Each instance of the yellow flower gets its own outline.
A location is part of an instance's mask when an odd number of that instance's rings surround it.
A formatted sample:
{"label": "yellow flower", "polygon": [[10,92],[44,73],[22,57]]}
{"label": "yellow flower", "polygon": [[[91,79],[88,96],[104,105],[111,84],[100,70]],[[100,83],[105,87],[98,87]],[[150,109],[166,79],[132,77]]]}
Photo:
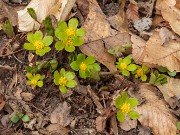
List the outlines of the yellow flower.
{"label": "yellow flower", "polygon": [[125,62],[122,62],[122,64],[121,62],[119,66],[122,70],[127,68],[127,64]]}
{"label": "yellow flower", "polygon": [[38,50],[44,48],[45,45],[44,44],[42,41],[36,41],[34,44],[34,45],[37,51]]}
{"label": "yellow flower", "polygon": [[83,61],[80,65],[80,70],[85,71],[87,68],[87,66]]}
{"label": "yellow flower", "polygon": [[129,113],[131,110],[130,104],[128,103],[124,103],[121,108],[120,108],[123,113]]}
{"label": "yellow flower", "polygon": [[68,45],[73,45],[73,42],[71,38],[68,38],[65,43]]}
{"label": "yellow flower", "polygon": [[144,75],[144,72],[142,68],[139,68],[137,71],[137,76],[140,77]]}
{"label": "yellow flower", "polygon": [[68,28],[66,31],[67,35],[70,36],[77,34],[75,33],[76,31],[72,28]]}
{"label": "yellow flower", "polygon": [[31,82],[31,83],[33,86],[37,84],[37,80],[36,79],[32,79]]}
{"label": "yellow flower", "polygon": [[65,86],[67,85],[67,81],[68,81],[66,77],[60,77],[59,82],[60,85]]}

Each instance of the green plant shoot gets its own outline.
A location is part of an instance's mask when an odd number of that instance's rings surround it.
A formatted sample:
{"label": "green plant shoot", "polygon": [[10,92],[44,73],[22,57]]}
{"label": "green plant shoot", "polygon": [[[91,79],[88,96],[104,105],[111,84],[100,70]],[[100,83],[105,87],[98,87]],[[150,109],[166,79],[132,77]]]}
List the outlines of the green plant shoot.
{"label": "green plant shoot", "polygon": [[85,35],[85,30],[83,28],[79,28],[78,30],[77,26],[78,28],[78,23],[79,23],[77,19],[75,18],[73,18],[69,20],[68,24],[64,21],[59,22],[58,26],[55,30],[55,35],[59,40],[55,45],[56,50],[60,51],[61,50],[65,49],[68,52],[72,52],[74,51],[76,46],[81,46],[84,42],[83,38],[81,37]]}
{"label": "green plant shoot", "polygon": [[117,118],[119,122],[123,122],[126,118],[127,116],[132,119],[138,119],[140,115],[139,116],[138,112],[135,111],[135,106],[136,108],[138,104],[138,100],[135,98],[130,98],[127,93],[128,92],[122,92],[121,95],[120,95],[115,99],[115,103],[114,103],[116,108],[118,109],[117,114]]}
{"label": "green plant shoot", "polygon": [[166,75],[162,74],[159,74],[159,72],[157,70],[153,72],[152,71],[149,83],[151,84],[158,85],[162,85],[167,83],[167,79]]}
{"label": "green plant shoot", "polygon": [[132,59],[130,55],[124,58],[119,58],[119,59],[116,66],[117,66],[117,67],[120,71],[122,74],[122,75],[126,76],[130,76],[130,70],[132,72],[136,70],[137,69],[137,65],[136,64],[132,64]]}
{"label": "green plant shoot", "polygon": [[4,24],[2,26],[3,31],[8,35],[6,36],[13,37],[15,35],[13,27],[10,21],[8,20],[6,20]]}
{"label": "green plant shoot", "polygon": [[135,70],[135,78],[139,78],[143,81],[146,81],[147,80],[147,76],[145,75],[149,72],[149,68],[147,66],[143,65],[142,66],[138,66],[137,70]]}
{"label": "green plant shoot", "polygon": [[33,90],[34,88],[35,90],[36,86],[41,87],[43,86],[43,83],[44,75],[36,74],[27,73],[26,76],[28,78],[27,83],[28,86],[29,84],[32,88]]}
{"label": "green plant shoot", "polygon": [[97,73],[99,72],[101,68],[100,67],[98,63],[96,63],[96,61],[95,57],[89,56],[86,58],[87,57],[83,54],[78,54],[77,59],[77,60],[72,62],[70,65],[73,70],[78,71],[79,71],[79,73],[80,77],[86,79],[84,78],[91,77],[92,73],[96,72]]}
{"label": "green plant shoot", "polygon": [[53,37],[51,36],[44,36],[43,38],[43,33],[41,31],[37,31],[33,34],[34,33],[28,33],[27,35],[27,39],[29,42],[30,43],[25,43],[24,45],[24,49],[32,51],[35,51],[36,54],[40,56],[43,56],[44,55],[52,49],[49,47],[52,43],[53,41]]}
{"label": "green plant shoot", "polygon": [[73,79],[75,78],[75,74],[73,72],[65,71],[65,70],[63,67],[60,71],[59,73],[57,70],[54,72],[54,81],[55,85],[59,85],[59,89],[63,94],[67,93],[69,87],[70,88],[74,88],[77,84],[77,82]]}
{"label": "green plant shoot", "polygon": [[12,116],[10,117],[10,121],[15,124],[19,122],[21,120],[26,123],[30,121],[30,120],[29,116],[24,114],[20,112],[16,113]]}

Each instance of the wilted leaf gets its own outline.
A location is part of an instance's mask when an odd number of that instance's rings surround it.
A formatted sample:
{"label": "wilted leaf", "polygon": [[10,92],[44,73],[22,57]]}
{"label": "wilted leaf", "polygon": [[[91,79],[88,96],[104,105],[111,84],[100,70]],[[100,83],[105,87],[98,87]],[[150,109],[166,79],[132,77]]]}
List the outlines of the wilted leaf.
{"label": "wilted leaf", "polygon": [[107,20],[105,15],[102,11],[96,0],[87,0],[89,3],[89,13],[83,25],[83,27],[86,31],[85,41],[86,43],[89,42],[97,40],[111,36],[115,35],[116,33],[116,31],[110,27],[110,25]]}
{"label": "wilted leaf", "polygon": [[51,124],[46,128],[48,132],[48,134],[52,135],[53,134],[64,135],[68,135],[69,130],[66,128],[58,124]]}
{"label": "wilted leaf", "polygon": [[162,40],[161,44],[167,43],[168,42],[172,39],[173,39],[174,36],[173,36],[172,32],[165,27],[164,27],[160,29],[159,34],[161,38],[161,42]]}
{"label": "wilted leaf", "polygon": [[36,96],[34,94],[26,92],[22,92],[21,95],[22,99],[25,101],[30,101]]}
{"label": "wilted leaf", "polygon": [[[174,40],[170,40],[169,42],[162,45],[162,41],[158,31],[155,31],[148,41],[146,42],[146,46],[139,37],[134,38],[132,38],[136,36],[133,36],[131,39],[133,43],[133,52],[132,50],[133,55],[133,59],[138,63],[143,63],[151,67],[156,67],[157,65],[162,66],[168,68],[168,70],[173,71],[180,72],[180,46],[179,42]],[[140,47],[139,42],[141,42],[141,46]]]}
{"label": "wilted leaf", "polygon": [[116,71],[115,62],[115,57],[114,57],[108,53],[104,46],[104,45],[103,41],[99,40],[97,41],[95,41],[84,45],[80,47],[80,50],[85,54],[89,56],[94,56],[97,60],[98,61],[104,65],[111,71]]}
{"label": "wilted leaf", "polygon": [[138,9],[139,9],[137,5],[135,4],[130,3],[127,8],[126,14],[128,19],[133,20],[131,21],[135,21],[139,19]]}
{"label": "wilted leaf", "polygon": [[175,6],[177,2],[178,3],[179,0],[157,0],[156,7],[157,9],[161,11],[163,18],[170,23],[171,26],[174,31],[175,32],[180,35],[180,26],[179,28],[180,24],[180,10]]}
{"label": "wilted leaf", "polygon": [[[57,20],[64,19],[65,19],[72,8],[75,2],[75,0],[53,0],[49,1],[45,0],[32,0],[26,8],[17,12],[18,14],[18,18],[19,30],[24,31],[30,31],[34,29],[39,29],[40,25],[38,22],[39,22],[41,22],[49,15],[53,15],[55,16]],[[35,12],[37,17],[38,23],[36,20],[33,19],[29,14],[27,10],[29,8],[33,8]]]}
{"label": "wilted leaf", "polygon": [[168,83],[166,84],[157,86],[162,93],[164,98],[168,103],[170,99],[170,98],[175,97],[178,99],[180,99],[180,81],[179,79],[175,79],[173,78],[167,77],[167,81]]}
{"label": "wilted leaf", "polygon": [[71,106],[70,108],[67,104],[67,102],[62,102],[64,103],[60,103],[58,107],[51,113],[50,118],[51,123],[56,124],[56,123],[62,125],[60,126],[64,126],[64,127],[70,124],[70,123],[72,119],[72,117],[70,117],[70,112]]}
{"label": "wilted leaf", "polygon": [[141,84],[139,92],[141,97],[142,96],[146,100],[144,104],[138,107],[137,109],[140,115],[141,115],[139,119],[140,122],[143,126],[147,126],[151,128],[154,134],[155,135],[175,135],[176,133],[176,122],[177,120],[173,116],[167,107],[167,106],[163,100],[160,100],[159,97],[156,96],[155,92],[157,92],[157,89],[154,87],[150,85],[146,84]]}

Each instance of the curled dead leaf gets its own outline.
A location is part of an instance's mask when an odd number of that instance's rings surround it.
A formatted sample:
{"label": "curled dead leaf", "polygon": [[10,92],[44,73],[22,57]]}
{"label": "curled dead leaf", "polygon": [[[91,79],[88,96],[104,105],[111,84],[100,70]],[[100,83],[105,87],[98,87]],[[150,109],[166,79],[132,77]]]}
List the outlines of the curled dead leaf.
{"label": "curled dead leaf", "polygon": [[180,44],[179,42],[174,40],[170,40],[169,42],[165,43],[162,46],[162,40],[160,36],[159,31],[154,31],[153,34],[146,43],[140,38],[136,36],[133,36],[132,35],[131,40],[133,43],[132,49],[133,47],[132,53],[133,59],[138,63],[143,63],[151,67],[161,66],[166,67],[171,71],[173,71],[180,72]]}
{"label": "curled dead leaf", "polygon": [[169,22],[174,32],[180,35],[180,18],[179,20],[180,16],[180,10],[175,6],[177,6],[176,4],[177,2],[177,5],[179,0],[157,0],[156,7],[159,11],[160,10],[164,19]]}
{"label": "curled dead leaf", "polygon": [[150,85],[146,84],[141,84],[139,90],[140,96],[144,97],[146,101],[145,102],[145,103],[137,108],[138,113],[141,115],[139,119],[138,119],[143,126],[147,126],[151,128],[154,134],[155,135],[175,135],[176,133],[176,124],[177,120],[171,113],[167,107],[167,106],[163,100],[159,99],[155,93],[157,90],[156,88]]}

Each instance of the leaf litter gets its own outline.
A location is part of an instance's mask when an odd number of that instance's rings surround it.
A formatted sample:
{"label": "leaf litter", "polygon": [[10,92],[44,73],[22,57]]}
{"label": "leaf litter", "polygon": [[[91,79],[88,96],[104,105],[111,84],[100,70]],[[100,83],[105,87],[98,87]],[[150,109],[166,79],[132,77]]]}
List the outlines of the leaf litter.
{"label": "leaf litter", "polygon": [[[77,88],[74,88],[74,92],[63,96],[59,92],[54,86],[49,86],[37,91],[31,91],[25,84],[25,77],[19,73],[24,74],[24,65],[19,66],[19,63],[15,62],[11,55],[18,54],[22,54],[25,58],[27,54],[23,52],[11,50],[11,45],[7,46],[7,42],[0,43],[0,56],[3,61],[0,60],[0,71],[2,75],[4,71],[12,71],[12,74],[7,74],[5,78],[0,76],[0,81],[5,82],[7,86],[7,90],[0,86],[0,93],[4,96],[0,96],[0,118],[1,120],[0,127],[7,128],[9,123],[8,119],[14,112],[21,111],[27,113],[31,119],[29,123],[20,123],[16,126],[12,126],[9,128],[32,134],[58,134],[62,135],[71,134],[107,134],[113,134],[117,135],[121,133],[126,134],[150,134],[151,131],[154,135],[165,135],[163,134],[173,135],[177,133],[176,125],[179,115],[179,108],[180,90],[179,81],[180,63],[179,23],[179,0],[150,0],[146,2],[137,2],[133,0],[128,3],[124,0],[114,4],[110,1],[106,1],[90,0],[79,0],[75,1],[63,0],[46,1],[42,0],[38,1],[31,0],[31,2],[26,6],[21,7],[21,10],[13,9],[10,4],[4,3],[2,8],[12,23],[21,31],[25,32],[40,28],[39,22],[41,22],[50,14],[55,16],[55,20],[65,20],[73,16],[78,17],[82,26],[86,31],[85,44],[79,48],[85,54],[89,56],[94,56],[103,66],[102,80],[97,83],[89,81],[82,80],[77,77],[79,84]],[[148,84],[141,84],[135,80],[128,80],[122,76],[117,74],[115,63],[117,57],[123,56],[123,53],[118,50],[118,55],[112,55],[107,51],[110,49],[122,48],[128,44],[132,45],[132,56],[135,62],[139,64],[144,64],[152,68],[156,68],[160,66],[166,67],[168,70],[177,72],[177,77],[173,78],[167,77],[168,83],[164,85],[160,85],[156,88]],[[141,100],[137,110],[142,116],[137,120],[128,120],[122,123],[118,123],[115,115],[116,111],[112,104],[114,95],[125,89],[132,95]],[[35,21],[27,12],[27,7],[32,7],[36,13],[38,21]],[[106,14],[103,8],[103,3],[108,10],[112,8],[107,6],[119,5],[118,11],[114,11],[117,7],[114,8],[112,13]],[[32,65],[36,57],[29,55],[29,61]],[[105,93],[108,89],[108,93],[105,98],[101,93]],[[57,55],[61,57],[67,57],[60,54],[53,54],[53,56]],[[52,78],[51,73],[47,73],[49,78]],[[20,48],[23,42],[18,42]],[[13,15],[19,16],[14,18]],[[10,63],[6,62],[10,59]],[[2,133],[6,133],[5,129]],[[78,92],[79,90],[84,92]],[[49,57],[44,58],[49,59]]]}

